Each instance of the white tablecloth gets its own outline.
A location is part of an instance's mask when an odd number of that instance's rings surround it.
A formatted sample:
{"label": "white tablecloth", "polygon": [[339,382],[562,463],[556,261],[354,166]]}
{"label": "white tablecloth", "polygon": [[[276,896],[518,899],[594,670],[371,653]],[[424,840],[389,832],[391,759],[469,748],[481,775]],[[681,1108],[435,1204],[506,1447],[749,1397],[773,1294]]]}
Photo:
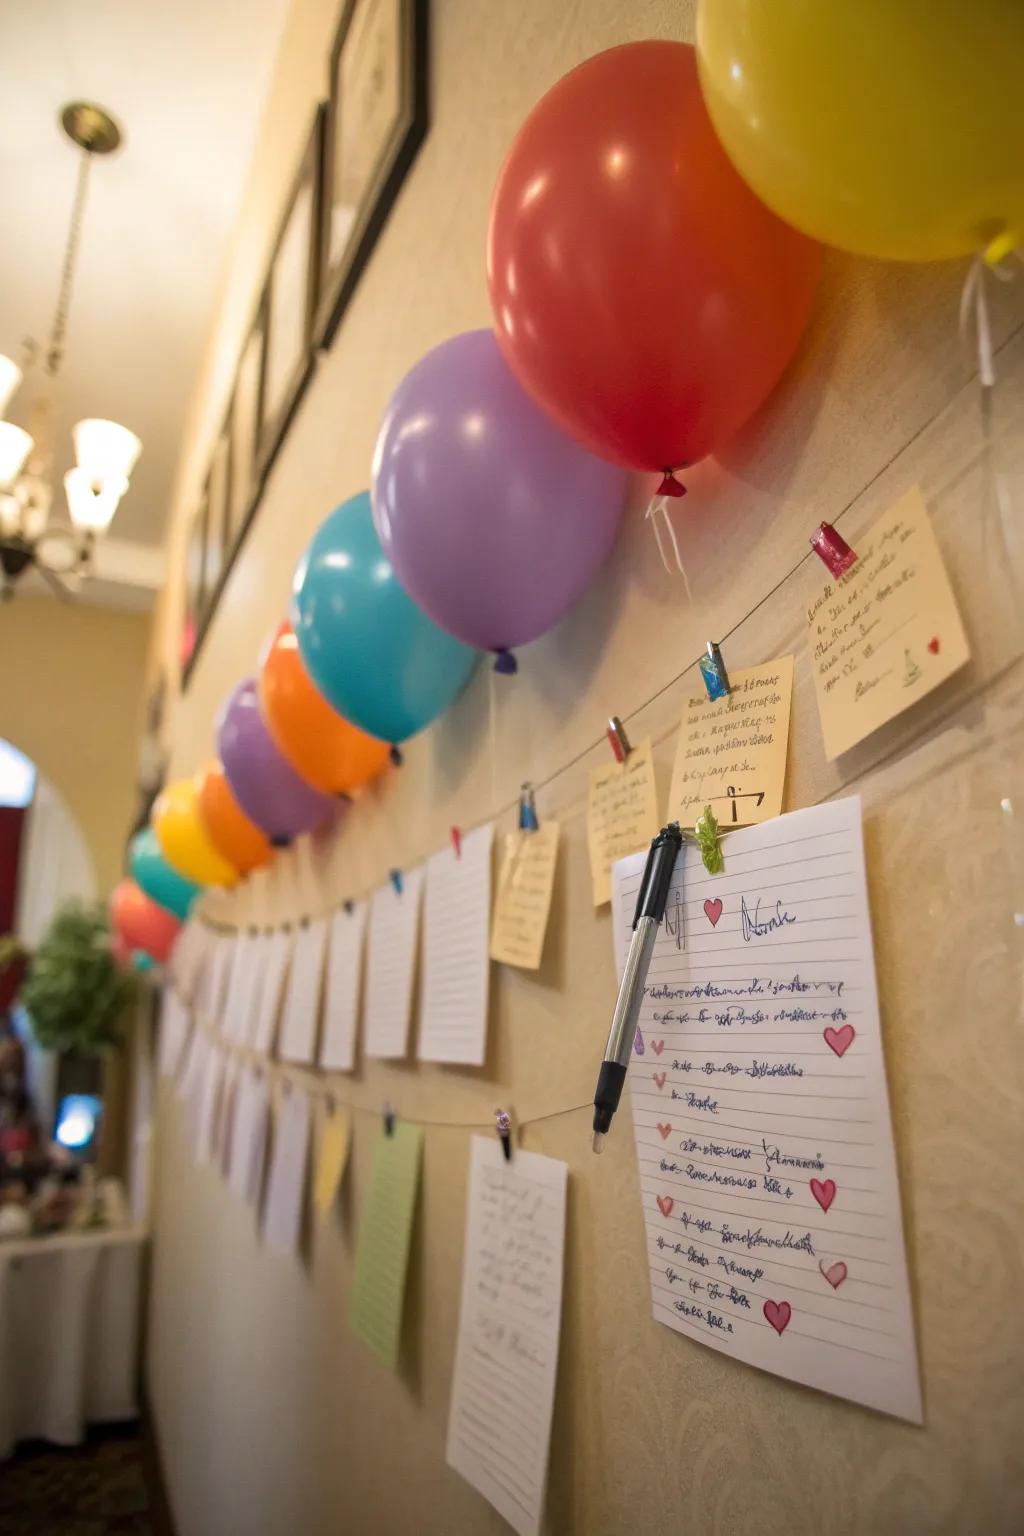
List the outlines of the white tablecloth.
{"label": "white tablecloth", "polygon": [[130,1419],[138,1413],[136,1394],[141,1265],[145,1231],[137,1227],[0,1243],[0,1457],[7,1457],[20,1439],[41,1438],[66,1446],[80,1442],[88,1423]]}

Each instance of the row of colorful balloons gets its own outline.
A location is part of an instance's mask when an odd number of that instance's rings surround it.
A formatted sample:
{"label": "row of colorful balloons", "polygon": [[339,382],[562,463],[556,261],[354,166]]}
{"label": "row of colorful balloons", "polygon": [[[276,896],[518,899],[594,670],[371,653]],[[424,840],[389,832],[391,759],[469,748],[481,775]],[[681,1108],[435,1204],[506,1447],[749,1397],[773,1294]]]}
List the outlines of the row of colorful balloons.
{"label": "row of colorful balloons", "polygon": [[[487,238],[487,276],[495,328],[454,336],[427,354],[400,383],[384,415],[372,462],[372,491],[349,499],[320,526],[295,572],[291,613],[268,643],[257,677],[242,681],[224,704],[218,727],[219,763],[167,789],[131,850],[131,879],[114,893],[114,926],[129,950],[165,958],[180,922],[203,885],[228,885],[271,858],[273,848],[337,815],[339,802],[385,769],[390,751],[449,707],[483,649],[496,653],[498,671],[515,671],[512,650],[552,628],[582,594],[614,544],[629,469],[662,473],[661,492],[683,494],[676,472],[721,448],[763,403],[792,357],[810,312],[821,253],[812,236],[871,254],[925,259],[1006,243],[1024,223],[1024,200],[1011,123],[1001,124],[1013,93],[988,90],[1020,41],[1023,10],[985,0],[966,35],[947,0],[929,9],[927,43],[919,5],[898,0],[883,10],[839,0],[811,25],[799,0],[700,0],[697,51],[679,42],[644,42],[610,49],[571,71],[539,102],[516,137],[495,189]],[[976,116],[971,132],[950,143],[946,115],[954,79],[956,99]],[[913,176],[903,175],[918,145],[930,146]]]}

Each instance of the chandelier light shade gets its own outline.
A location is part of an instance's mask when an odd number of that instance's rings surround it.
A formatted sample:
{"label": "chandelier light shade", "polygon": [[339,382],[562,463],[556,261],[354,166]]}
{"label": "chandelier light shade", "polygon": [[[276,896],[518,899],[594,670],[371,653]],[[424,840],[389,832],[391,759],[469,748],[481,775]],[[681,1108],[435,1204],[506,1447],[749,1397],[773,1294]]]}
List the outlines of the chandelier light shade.
{"label": "chandelier light shade", "polygon": [[72,430],[78,468],[94,483],[101,484],[116,482],[122,485],[121,495],[127,485],[142,448],[141,440],[128,429],[113,421],[91,418],[79,422]]}
{"label": "chandelier light shade", "polygon": [[0,417],[4,414],[11,399],[21,382],[23,376],[21,368],[12,359],[0,353]]}
{"label": "chandelier light shade", "polygon": [[33,439],[29,433],[15,424],[0,420],[0,486],[8,486],[17,479],[33,446]]}
{"label": "chandelier light shade", "polygon": [[81,466],[70,470],[64,475],[64,484],[70,516],[75,528],[81,532],[94,535],[104,533],[109,527],[128,482],[124,477],[103,480],[93,479]]}

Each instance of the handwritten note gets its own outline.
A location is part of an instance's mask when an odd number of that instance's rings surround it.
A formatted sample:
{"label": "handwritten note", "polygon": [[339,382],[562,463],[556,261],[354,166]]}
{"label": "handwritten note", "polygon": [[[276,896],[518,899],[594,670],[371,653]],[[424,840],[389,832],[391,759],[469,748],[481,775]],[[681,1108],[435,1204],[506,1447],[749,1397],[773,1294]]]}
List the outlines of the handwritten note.
{"label": "handwritten note", "polygon": [[254,992],[249,1018],[249,1031],[248,1042],[255,1051],[268,1057],[273,1051],[276,1039],[279,1013],[292,950],[292,935],[289,930],[280,929],[261,938],[262,963],[258,989]]}
{"label": "handwritten note", "polygon": [[296,1085],[285,1083],[276,1119],[274,1142],[263,1219],[263,1237],[269,1245],[286,1252],[295,1252],[300,1239],[311,1126],[311,1108],[308,1094]]}
{"label": "handwritten note", "polygon": [[319,1143],[314,1188],[314,1206],[321,1220],[334,1205],[347,1163],[351,1138],[351,1116],[348,1110],[338,1105],[331,1105],[325,1115]]}
{"label": "handwritten note", "polygon": [[230,1138],[228,1182],[230,1190],[243,1202],[253,1204],[257,1201],[262,1181],[269,1115],[269,1097],[267,1079],[257,1067],[245,1067],[238,1088]]}
{"label": "handwritten note", "polygon": [[184,1003],[178,995],[175,985],[171,983],[165,986],[162,993],[158,1037],[158,1067],[161,1076],[175,1077],[182,1067],[191,1024],[190,1018]]}
{"label": "handwritten note", "polygon": [[407,1054],[423,869],[419,867],[403,873],[403,889],[400,895],[390,882],[378,888],[371,898],[367,963],[364,1040],[366,1056],[380,1058],[401,1058]]}
{"label": "handwritten note", "polygon": [[491,855],[494,824],[488,823],[462,836],[458,855],[451,844],[430,858],[427,865],[424,933],[423,990],[418,1055],[421,1060],[480,1065],[485,1060],[490,961],[488,948],[491,900]]}
{"label": "handwritten note", "polygon": [[559,824],[548,819],[535,831],[518,830],[506,836],[493,917],[490,952],[492,960],[526,969],[538,969],[541,963],[557,862]]}
{"label": "handwritten note", "polygon": [[363,944],[368,908],[365,901],[350,904],[350,911],[340,910],[332,918],[328,945],[323,1031],[319,1066],[329,1070],[352,1071],[355,1064],[355,1049]]}
{"label": "handwritten note", "polygon": [[669,817],[691,828],[709,803],[722,828],[771,820],[782,812],[793,679],[793,656],[786,656],[762,666],[730,672],[731,693],[714,701],[704,692],[691,695],[684,704],[671,785]]}
{"label": "handwritten note", "polygon": [[541,1529],[557,1365],[561,1309],[567,1173],[566,1163],[519,1150],[507,1163],[495,1138],[473,1136],[459,1329],[447,1438],[447,1461],[490,1502],[521,1536],[537,1536]]}
{"label": "handwritten note", "polygon": [[594,905],[598,906],[610,900],[611,891],[611,866],[619,859],[647,846],[659,829],[656,788],[651,743],[648,739],[634,749],[623,764],[611,762],[589,772],[587,832]]}
{"label": "handwritten note", "polygon": [[397,1363],[411,1233],[419,1178],[423,1132],[420,1126],[398,1121],[390,1136],[382,1132],[376,1148],[369,1191],[360,1221],[349,1319],[356,1334],[387,1364],[393,1367]]}
{"label": "handwritten note", "polygon": [[282,1011],[279,1053],[281,1059],[301,1063],[312,1063],[315,1055],[328,927],[327,920],[315,920],[299,926],[295,934],[291,962]]}
{"label": "handwritten note", "polygon": [[920,490],[913,487],[856,544],[859,559],[845,576],[827,584],[807,610],[810,645],[826,755],[832,761],[939,685],[966,663],[971,656],[954,595]]}
{"label": "handwritten note", "polygon": [[[921,1406],[896,1170],[883,1060],[858,798],[794,813],[729,836],[723,875],[707,876],[696,848],[686,845],[677,860],[666,917],[655,944],[639,1025],[643,1054],[633,1054],[630,1084],[655,1319],[750,1365],[919,1423]],[[644,859],[631,857],[616,867],[621,966]]]}

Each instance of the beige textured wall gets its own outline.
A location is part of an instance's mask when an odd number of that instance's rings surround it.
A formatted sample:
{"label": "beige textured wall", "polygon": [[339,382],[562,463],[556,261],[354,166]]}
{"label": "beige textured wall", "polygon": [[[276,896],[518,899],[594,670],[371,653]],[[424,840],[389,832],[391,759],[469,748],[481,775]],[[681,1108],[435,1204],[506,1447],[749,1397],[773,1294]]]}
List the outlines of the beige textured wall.
{"label": "beige textured wall", "polygon": [[105,894],[121,875],[124,844],[136,806],[135,772],[140,730],[149,616],[23,596],[0,608],[0,655],[3,659],[3,678],[0,687],[0,734],[33,759],[58,790],[81,829],[93,857],[99,889]]}
{"label": "beige textured wall", "polygon": [[[680,517],[694,603],[661,570],[648,530],[632,515],[606,572],[558,631],[522,653],[519,679],[498,681],[496,740],[488,732],[488,670],[323,849],[289,851],[266,880],[223,902],[232,915],[324,909],[441,846],[450,827],[497,813],[503,830],[520,780],[537,781],[539,814],[561,819],[565,837],[544,967],[536,977],[495,968],[487,1064],[482,1071],[366,1062],[338,1093],[375,1111],[389,1097],[402,1115],[482,1122],[502,1102],[524,1119],[589,1100],[614,992],[609,917],[589,907],[583,815],[587,767],[604,759],[603,718],[617,710],[637,740],[651,733],[665,795],[685,682],[671,681],[713,635],[736,668],[794,649],[797,657],[788,808],[847,791],[863,795],[883,1019],[928,1420],[919,1430],[740,1366],[652,1322],[632,1138],[623,1124],[600,1163],[591,1157],[586,1110],[528,1130],[524,1145],[568,1160],[571,1169],[564,1330],[552,1448],[548,1528],[559,1536],[616,1536],[629,1532],[781,1536],[1011,1533],[1024,1521],[1020,1426],[1022,1357],[1020,956],[1011,916],[1024,900],[1000,799],[1022,788],[1020,621],[992,531],[990,465],[979,434],[973,371],[955,333],[960,270],[888,267],[828,257],[816,317],[797,364],[764,414],[721,460],[698,468]],[[354,1244],[377,1121],[360,1115],[341,1221],[311,1235],[301,1263],[266,1251],[215,1173],[190,1166],[178,1104],[164,1088],[160,1104],[155,1268],[148,1367],[160,1441],[181,1536],[498,1534],[505,1525],[443,1462],[457,1314],[467,1155],[465,1131],[428,1128],[400,1372],[388,1374],[349,1333],[346,1317]],[[377,419],[401,372],[445,334],[487,322],[482,253],[488,198],[503,151],[531,103],[570,65],[605,46],[640,35],[692,35],[692,6],[434,0],[434,125],[347,317],[294,426],[174,727],[175,768],[188,771],[209,750],[214,712],[284,607],[294,559],[325,512],[365,484]],[[804,550],[813,525],[841,514],[850,542],[912,482],[923,486],[964,610],[975,659],[959,678],[835,766],[824,762],[801,616],[823,570]],[[257,272],[324,67],[334,3],[297,4],[235,255],[182,462],[182,507],[220,410]],[[1024,305],[1019,288],[998,296],[1000,464],[1017,494],[1024,469]],[[162,643],[169,656],[175,619],[169,609]]]}

